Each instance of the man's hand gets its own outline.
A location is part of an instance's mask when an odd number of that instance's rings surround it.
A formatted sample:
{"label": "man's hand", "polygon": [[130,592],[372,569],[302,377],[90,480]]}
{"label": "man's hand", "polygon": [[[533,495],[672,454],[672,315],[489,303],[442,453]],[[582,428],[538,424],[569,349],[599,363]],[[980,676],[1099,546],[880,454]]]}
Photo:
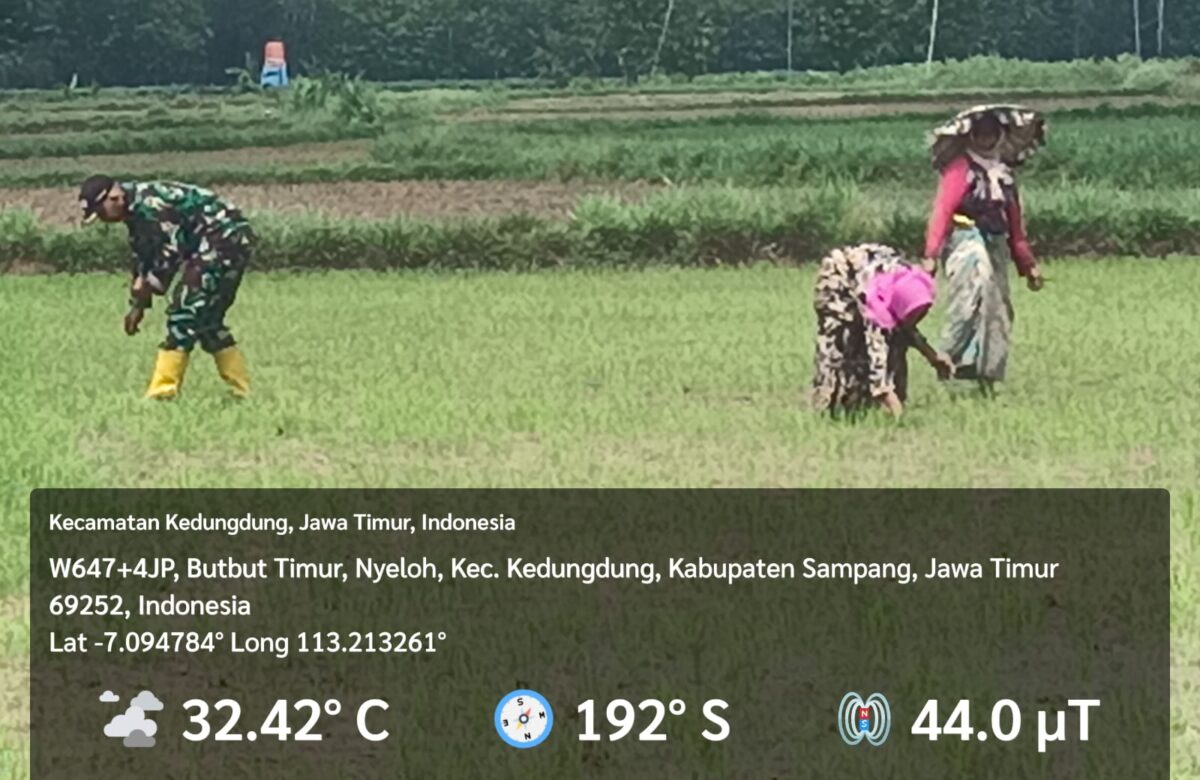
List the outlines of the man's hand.
{"label": "man's hand", "polygon": [[926,272],[932,276],[936,276],[937,268],[938,264],[936,258],[925,257],[922,262],[922,267]]}
{"label": "man's hand", "polygon": [[135,335],[138,331],[139,327],[144,315],[144,309],[138,308],[133,308],[124,316],[124,328],[126,335],[131,336]]}
{"label": "man's hand", "polygon": [[150,284],[141,276],[137,276],[132,281],[130,287],[130,300],[139,302],[143,305],[143,309],[152,299],[154,294],[154,290]]}
{"label": "man's hand", "polygon": [[903,404],[897,395],[894,391],[891,391],[880,398],[882,406],[895,418],[898,419],[903,415]]}
{"label": "man's hand", "polygon": [[1040,267],[1035,265],[1030,270],[1027,276],[1027,285],[1029,290],[1036,292],[1043,289],[1045,281],[1041,273]]}

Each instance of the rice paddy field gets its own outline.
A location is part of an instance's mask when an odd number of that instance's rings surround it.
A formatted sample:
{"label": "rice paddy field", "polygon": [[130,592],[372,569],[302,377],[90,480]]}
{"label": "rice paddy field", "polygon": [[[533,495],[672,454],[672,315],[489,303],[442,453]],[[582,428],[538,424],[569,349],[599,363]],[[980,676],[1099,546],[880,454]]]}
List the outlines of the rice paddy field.
{"label": "rice paddy field", "polygon": [[[1200,506],[1198,502],[1200,291],[1200,66],[1193,62],[1034,65],[990,60],[841,75],[799,74],[790,80],[752,76],[642,85],[367,85],[266,95],[180,89],[0,93],[0,497],[0,778],[27,776],[28,494],[33,487],[582,486],[636,487],[1168,487],[1172,493],[1172,766],[1175,777],[1200,776],[1200,621]],[[1009,380],[994,399],[936,381],[915,356],[911,406],[898,424],[875,414],[853,424],[819,418],[805,404],[812,357],[811,262],[837,244],[873,239],[918,252],[933,184],[923,134],[962,103],[1019,99],[1047,112],[1051,143],[1021,174],[1030,232],[1049,281],[1040,294],[1016,287],[1017,326]],[[162,324],[158,310],[134,339],[123,336],[125,250],[120,229],[78,229],[74,187],[93,172],[182,179],[211,185],[248,211],[263,236],[257,259],[229,319],[249,361],[256,392],[247,404],[226,400],[208,356],[195,354],[183,397],[165,406],[141,401]],[[940,310],[923,329],[936,336]]]}

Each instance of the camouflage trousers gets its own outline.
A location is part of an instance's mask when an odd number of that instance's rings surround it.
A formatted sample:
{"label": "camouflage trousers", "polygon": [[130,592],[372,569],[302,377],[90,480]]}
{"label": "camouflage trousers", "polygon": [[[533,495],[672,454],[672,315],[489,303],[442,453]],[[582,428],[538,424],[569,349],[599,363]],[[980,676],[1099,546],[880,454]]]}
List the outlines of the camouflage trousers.
{"label": "camouflage trousers", "polygon": [[191,351],[198,343],[205,352],[214,353],[232,346],[236,343],[232,333],[224,321],[226,314],[235,301],[248,259],[248,252],[243,250],[211,262],[197,257],[184,262],[182,278],[174,287],[166,313],[167,336],[162,345],[162,349]]}

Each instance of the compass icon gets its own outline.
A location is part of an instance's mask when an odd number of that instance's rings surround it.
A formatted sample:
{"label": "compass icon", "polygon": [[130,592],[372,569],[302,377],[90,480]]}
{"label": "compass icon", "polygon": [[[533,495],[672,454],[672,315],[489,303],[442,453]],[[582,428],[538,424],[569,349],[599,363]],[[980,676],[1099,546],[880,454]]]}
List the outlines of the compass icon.
{"label": "compass icon", "polygon": [[495,728],[501,739],[514,748],[525,749],[535,747],[540,744],[550,735],[553,724],[553,711],[547,700],[540,694],[532,690],[520,689],[511,692],[502,697],[496,708],[494,718]]}

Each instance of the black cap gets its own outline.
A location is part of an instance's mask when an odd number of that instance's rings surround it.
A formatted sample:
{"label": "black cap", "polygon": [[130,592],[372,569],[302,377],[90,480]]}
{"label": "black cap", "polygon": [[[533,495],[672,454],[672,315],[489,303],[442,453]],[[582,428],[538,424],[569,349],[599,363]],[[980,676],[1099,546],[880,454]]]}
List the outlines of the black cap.
{"label": "black cap", "polygon": [[110,177],[101,175],[93,175],[86,179],[81,186],[79,195],[80,205],[83,212],[83,222],[86,224],[94,220],[98,208],[109,193],[116,184],[115,180]]}

